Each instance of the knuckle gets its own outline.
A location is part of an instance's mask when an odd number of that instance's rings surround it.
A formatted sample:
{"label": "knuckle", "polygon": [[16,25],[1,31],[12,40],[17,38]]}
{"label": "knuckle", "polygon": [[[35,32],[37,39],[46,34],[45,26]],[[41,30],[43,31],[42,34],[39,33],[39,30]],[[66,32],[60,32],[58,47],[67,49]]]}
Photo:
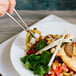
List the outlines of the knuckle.
{"label": "knuckle", "polygon": [[7,10],[7,8],[3,6],[0,6],[0,13],[5,13]]}

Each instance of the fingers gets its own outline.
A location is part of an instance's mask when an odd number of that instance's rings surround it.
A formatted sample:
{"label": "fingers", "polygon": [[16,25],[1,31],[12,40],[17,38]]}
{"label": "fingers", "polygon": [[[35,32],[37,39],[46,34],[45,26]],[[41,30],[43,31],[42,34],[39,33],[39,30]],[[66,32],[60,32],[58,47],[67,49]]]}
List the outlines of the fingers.
{"label": "fingers", "polygon": [[1,17],[5,14],[6,10],[4,7],[0,6],[0,17]]}
{"label": "fingers", "polygon": [[8,9],[9,5],[9,1],[7,0],[0,0],[0,17],[3,16]]}
{"label": "fingers", "polygon": [[11,15],[13,13],[13,9],[14,9],[16,3],[15,0],[0,0],[0,17],[4,15],[7,10],[8,10],[8,11]]}
{"label": "fingers", "polygon": [[9,0],[9,6],[8,11],[11,15],[13,12],[13,10],[16,4],[16,1],[14,0]]}

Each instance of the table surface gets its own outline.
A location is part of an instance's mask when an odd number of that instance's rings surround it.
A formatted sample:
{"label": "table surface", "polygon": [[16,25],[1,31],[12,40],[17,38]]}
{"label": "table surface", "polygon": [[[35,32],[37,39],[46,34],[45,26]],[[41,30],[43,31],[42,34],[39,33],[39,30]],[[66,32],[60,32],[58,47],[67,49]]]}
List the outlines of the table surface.
{"label": "table surface", "polygon": [[[33,24],[43,18],[51,14],[57,15],[58,16],[74,24],[76,24],[76,11],[51,11],[45,10],[47,11],[43,10],[33,11],[26,10],[26,11],[21,10],[19,11],[18,11],[24,20],[29,26]],[[21,28],[7,16],[5,15],[4,17],[0,18],[0,43],[1,43],[13,36],[22,31],[22,28]],[[17,19],[18,21],[18,19],[14,13],[13,16]]]}

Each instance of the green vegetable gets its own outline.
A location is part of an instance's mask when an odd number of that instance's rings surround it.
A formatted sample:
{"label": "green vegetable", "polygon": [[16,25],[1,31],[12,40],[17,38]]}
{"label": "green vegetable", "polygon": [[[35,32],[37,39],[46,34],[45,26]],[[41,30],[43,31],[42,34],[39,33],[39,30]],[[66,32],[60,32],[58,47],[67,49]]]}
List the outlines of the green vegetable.
{"label": "green vegetable", "polygon": [[34,30],[37,30],[37,28],[34,28]]}
{"label": "green vegetable", "polygon": [[49,70],[49,66],[48,65],[51,55],[49,51],[46,51],[44,52],[40,55],[30,54],[32,55],[25,56],[21,58],[21,61],[24,63],[25,67],[26,68],[32,70],[36,76],[37,75],[42,76],[42,75],[47,73]]}
{"label": "green vegetable", "polygon": [[35,57],[35,54],[30,54],[32,55],[25,56],[21,58],[21,60],[24,64],[28,61],[32,61]]}
{"label": "green vegetable", "polygon": [[26,56],[25,56],[21,58],[21,60],[25,65],[26,60]]}
{"label": "green vegetable", "polygon": [[40,63],[40,61],[33,61],[29,64],[31,64],[31,68],[34,70]]}
{"label": "green vegetable", "polygon": [[25,64],[25,68],[29,69],[31,66],[29,61],[28,60]]}
{"label": "green vegetable", "polygon": [[31,34],[28,38],[28,42],[30,42],[33,36]]}
{"label": "green vegetable", "polygon": [[41,62],[45,65],[47,65],[49,62],[51,55],[51,53],[47,51],[44,51],[41,55]]}
{"label": "green vegetable", "polygon": [[[33,37],[31,34],[28,38],[28,42],[30,42]],[[32,33],[35,34],[35,32]]]}
{"label": "green vegetable", "polygon": [[34,60],[35,59],[36,60],[40,60],[40,56],[35,56]]}
{"label": "green vegetable", "polygon": [[49,71],[49,67],[47,66],[42,65],[38,65],[34,70],[34,74],[37,75],[41,75],[45,74]]}
{"label": "green vegetable", "polygon": [[70,41],[73,41],[71,38]]}
{"label": "green vegetable", "polygon": [[35,48],[37,52],[38,51],[41,50],[43,48],[47,45],[46,41],[43,40],[43,41],[38,42]]}
{"label": "green vegetable", "polygon": [[[28,42],[30,42],[33,36],[31,34],[28,38]],[[34,28],[34,30],[37,30],[37,28]],[[32,33],[35,34],[35,32]]]}
{"label": "green vegetable", "polygon": [[32,70],[33,69],[37,67],[38,64],[39,66],[40,60],[40,56],[34,55],[36,54],[31,54],[32,56],[30,58],[30,62]]}

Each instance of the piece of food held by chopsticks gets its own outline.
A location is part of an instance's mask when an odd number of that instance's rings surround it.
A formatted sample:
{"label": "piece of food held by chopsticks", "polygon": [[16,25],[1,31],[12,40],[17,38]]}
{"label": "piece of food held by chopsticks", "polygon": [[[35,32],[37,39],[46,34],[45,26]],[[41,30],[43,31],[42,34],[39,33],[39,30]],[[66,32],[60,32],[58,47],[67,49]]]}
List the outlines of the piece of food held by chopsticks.
{"label": "piece of food held by chopsticks", "polygon": [[30,32],[27,33],[26,40],[26,50],[28,51],[34,44],[42,39],[41,32],[39,31],[35,28],[32,30],[31,31],[34,35],[35,36],[37,37],[35,38],[34,39]]}
{"label": "piece of food held by chopsticks", "polygon": [[[39,32],[36,28],[32,30],[31,30],[37,38],[38,39],[34,39],[32,35],[31,36],[30,32],[27,33],[26,40],[26,50],[27,54],[23,57],[22,56],[21,60],[23,63],[25,67],[26,68],[31,70],[31,72],[32,70],[34,74],[40,76],[72,76],[76,74],[76,42],[73,42],[72,40],[72,36],[70,34],[58,35],[59,34],[55,35],[50,34],[44,37],[42,36],[40,30]],[[49,64],[53,56],[56,51],[57,50],[58,50],[56,55],[54,61],[53,59],[52,65]],[[49,67],[48,64],[50,65]],[[50,70],[50,74],[49,72]],[[59,44],[61,45],[58,45]],[[58,46],[58,49],[57,48]]]}

